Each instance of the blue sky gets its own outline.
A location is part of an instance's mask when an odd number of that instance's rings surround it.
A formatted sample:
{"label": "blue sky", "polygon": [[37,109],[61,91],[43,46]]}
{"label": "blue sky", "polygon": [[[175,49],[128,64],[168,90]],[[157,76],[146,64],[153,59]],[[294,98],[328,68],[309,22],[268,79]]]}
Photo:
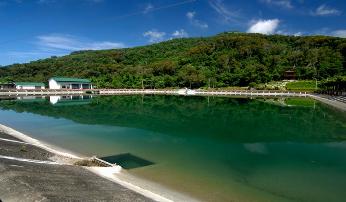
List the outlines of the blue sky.
{"label": "blue sky", "polygon": [[318,34],[342,37],[346,37],[346,1],[341,0],[225,0],[0,0],[0,65],[28,62],[37,59],[64,55],[76,50],[122,48],[149,44],[180,37],[208,36],[227,31],[253,32],[267,34],[304,35],[314,35]]}

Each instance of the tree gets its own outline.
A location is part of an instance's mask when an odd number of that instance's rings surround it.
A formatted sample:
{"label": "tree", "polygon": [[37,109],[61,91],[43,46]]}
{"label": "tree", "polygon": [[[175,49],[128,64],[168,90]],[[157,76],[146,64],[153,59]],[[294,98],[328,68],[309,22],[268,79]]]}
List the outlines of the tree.
{"label": "tree", "polygon": [[188,83],[190,88],[194,87],[198,87],[202,86],[203,80],[205,79],[204,75],[199,72],[193,65],[189,64],[180,69],[179,74],[179,76],[185,86],[187,85]]}

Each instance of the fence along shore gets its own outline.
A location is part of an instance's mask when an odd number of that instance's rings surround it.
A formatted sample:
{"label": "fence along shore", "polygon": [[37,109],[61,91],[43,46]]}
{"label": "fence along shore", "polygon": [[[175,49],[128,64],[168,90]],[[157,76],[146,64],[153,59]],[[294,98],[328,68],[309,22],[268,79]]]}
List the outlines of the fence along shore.
{"label": "fence along shore", "polygon": [[227,95],[256,96],[277,96],[300,97],[308,97],[310,94],[306,92],[292,92],[288,91],[268,90],[205,90],[175,89],[72,89],[64,90],[44,89],[34,90],[12,89],[6,90],[0,90],[0,96],[13,96],[20,95],[24,96],[29,95],[62,95],[85,94],[95,94],[106,95],[129,94],[151,94],[174,95],[204,95],[208,96]]}

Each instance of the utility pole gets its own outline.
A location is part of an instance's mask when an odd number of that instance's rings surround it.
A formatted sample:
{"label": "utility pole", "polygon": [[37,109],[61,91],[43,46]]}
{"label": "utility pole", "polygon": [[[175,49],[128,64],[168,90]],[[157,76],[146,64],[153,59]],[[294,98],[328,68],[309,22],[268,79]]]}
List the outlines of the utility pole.
{"label": "utility pole", "polygon": [[[141,70],[142,84],[142,88],[144,91],[144,78],[143,80],[144,74],[144,67],[142,66]],[[145,61],[145,66],[147,66],[147,61]]]}
{"label": "utility pole", "polygon": [[317,91],[317,78],[315,78],[315,88]]}
{"label": "utility pole", "polygon": [[317,90],[317,80],[318,74],[316,66],[315,67],[315,90]]}

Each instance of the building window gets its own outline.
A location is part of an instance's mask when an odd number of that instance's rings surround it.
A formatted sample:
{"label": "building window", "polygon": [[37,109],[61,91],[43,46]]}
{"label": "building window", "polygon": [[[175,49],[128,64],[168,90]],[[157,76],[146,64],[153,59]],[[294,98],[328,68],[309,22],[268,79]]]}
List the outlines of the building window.
{"label": "building window", "polygon": [[71,87],[72,85],[72,89],[79,89],[79,87],[80,89],[79,84],[72,84]]}
{"label": "building window", "polygon": [[85,89],[90,89],[90,84],[82,84],[82,88]]}
{"label": "building window", "polygon": [[64,89],[70,89],[70,86],[68,85],[62,85],[61,88]]}

